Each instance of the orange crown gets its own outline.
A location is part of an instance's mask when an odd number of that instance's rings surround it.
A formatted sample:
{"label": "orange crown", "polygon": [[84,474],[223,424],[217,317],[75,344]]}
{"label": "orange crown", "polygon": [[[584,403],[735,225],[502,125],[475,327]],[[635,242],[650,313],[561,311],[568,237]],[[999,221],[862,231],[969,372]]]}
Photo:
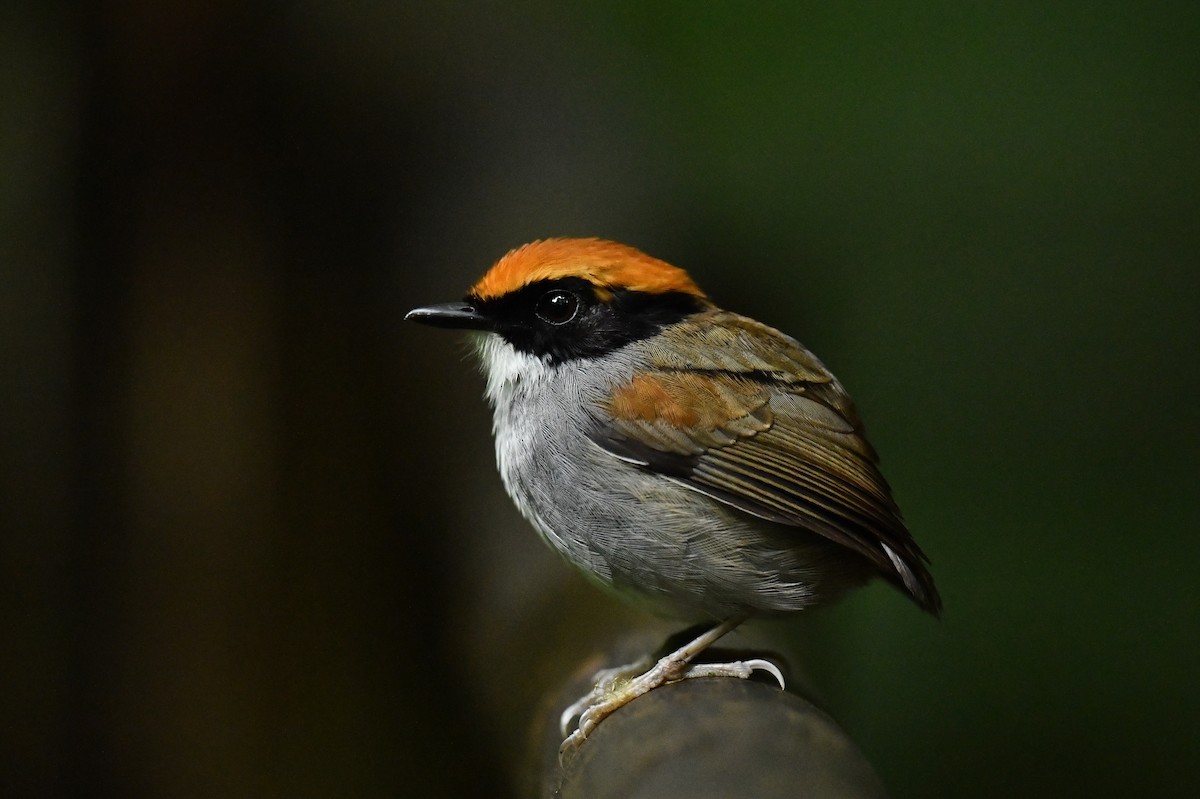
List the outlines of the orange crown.
{"label": "orange crown", "polygon": [[469,294],[482,300],[498,298],[537,281],[573,277],[582,278],[592,283],[601,299],[609,299],[612,288],[652,293],[683,292],[707,301],[706,296],[683,270],[626,245],[596,238],[553,238],[530,243],[506,253],[472,288]]}

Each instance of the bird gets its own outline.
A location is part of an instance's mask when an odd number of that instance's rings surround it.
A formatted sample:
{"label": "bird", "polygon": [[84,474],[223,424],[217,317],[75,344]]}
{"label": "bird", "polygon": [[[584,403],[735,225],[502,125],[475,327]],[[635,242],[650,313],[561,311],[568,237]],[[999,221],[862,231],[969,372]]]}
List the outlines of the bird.
{"label": "bird", "polygon": [[496,461],[503,484],[516,506],[549,546],[599,585],[662,614],[703,623],[702,632],[646,668],[648,661],[601,672],[593,689],[563,713],[565,751],[578,747],[606,716],[661,684],[697,676],[747,676],[755,670],[769,671],[783,685],[778,669],[762,659],[726,664],[693,663],[698,654],[750,617],[777,617],[828,604],[877,576],[891,583],[934,617],[943,607],[925,555],[909,533],[849,394],[824,364],[792,337],[759,321],[718,307],[684,270],[622,243],[596,238],[546,238],[515,248],[496,261],[459,302],[415,308],[404,318],[429,325],[473,331],[492,409]]}

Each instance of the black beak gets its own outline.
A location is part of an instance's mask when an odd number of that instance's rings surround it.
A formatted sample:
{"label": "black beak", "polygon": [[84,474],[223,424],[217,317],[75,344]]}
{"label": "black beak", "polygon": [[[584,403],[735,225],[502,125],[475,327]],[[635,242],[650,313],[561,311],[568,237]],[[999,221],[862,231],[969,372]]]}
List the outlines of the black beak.
{"label": "black beak", "polygon": [[437,305],[413,309],[406,314],[405,319],[437,327],[464,329],[487,330],[492,330],[492,322],[486,317],[482,315],[472,306],[464,302]]}

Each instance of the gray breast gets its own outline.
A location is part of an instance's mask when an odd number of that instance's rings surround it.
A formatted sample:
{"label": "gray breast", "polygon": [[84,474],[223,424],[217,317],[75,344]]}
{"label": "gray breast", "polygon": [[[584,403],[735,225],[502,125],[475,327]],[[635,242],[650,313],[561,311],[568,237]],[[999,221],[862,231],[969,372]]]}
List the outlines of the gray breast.
{"label": "gray breast", "polygon": [[863,580],[860,567],[841,547],[795,528],[763,522],[698,493],[666,477],[645,471],[601,450],[587,436],[597,408],[616,380],[627,380],[632,368],[625,362],[550,365],[515,351],[496,336],[494,344],[485,344],[483,354],[488,373],[488,398],[493,406],[497,462],[505,487],[520,510],[550,546],[600,584],[674,614],[720,618],[739,612],[784,612],[811,605]]}

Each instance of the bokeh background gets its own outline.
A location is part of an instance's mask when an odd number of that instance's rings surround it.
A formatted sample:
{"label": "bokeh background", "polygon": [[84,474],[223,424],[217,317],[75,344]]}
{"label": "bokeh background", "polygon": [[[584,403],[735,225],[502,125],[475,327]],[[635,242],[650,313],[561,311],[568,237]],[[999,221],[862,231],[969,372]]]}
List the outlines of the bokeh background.
{"label": "bokeh background", "polygon": [[797,622],[751,625],[750,634],[784,650],[899,797],[1189,796],[1199,780],[1199,461],[1200,5],[1168,2],[890,3],[507,2],[23,2],[0,9],[0,613],[0,792],[7,796],[517,796],[522,792],[530,727],[567,676],[627,630],[670,629],[594,591],[548,553],[508,504],[495,474],[480,378],[458,336],[399,323],[410,306],[453,299],[507,248],[544,235],[598,235],[625,241],[687,268],[720,303],[790,331],[820,354],[855,394],[912,530],[932,558],[947,610],[937,623],[882,586]]}

